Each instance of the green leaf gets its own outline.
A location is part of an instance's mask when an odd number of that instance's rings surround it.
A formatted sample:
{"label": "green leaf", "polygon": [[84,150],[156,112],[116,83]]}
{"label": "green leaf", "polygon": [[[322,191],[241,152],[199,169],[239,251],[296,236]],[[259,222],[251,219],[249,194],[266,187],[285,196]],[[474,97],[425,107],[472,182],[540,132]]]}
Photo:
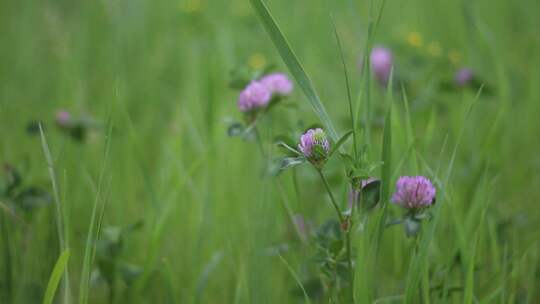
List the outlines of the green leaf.
{"label": "green leaf", "polygon": [[353,132],[354,131],[350,130],[344,134],[334,145],[331,151],[328,156],[329,159],[332,156],[336,150],[337,152],[341,146],[342,145],[344,144],[351,134],[353,134]]}
{"label": "green leaf", "polygon": [[53,302],[56,291],[62,277],[62,275],[67,266],[70,254],[69,249],[66,249],[60,256],[57,261],[54,267],[47,286],[43,301],[43,304],[52,304]]}
{"label": "green leaf", "polygon": [[306,161],[305,157],[301,156],[302,157],[287,157],[282,159],[281,162],[280,170],[284,170],[298,165],[302,164]]}
{"label": "green leaf", "polygon": [[363,187],[361,189],[361,207],[365,210],[370,210],[374,208],[378,204],[380,200],[380,196],[381,180],[375,180],[368,183]]}
{"label": "green leaf", "polygon": [[288,43],[267,7],[265,3],[261,0],[249,0],[274,44],[280,54],[282,59],[288,68],[310,103],[324,126],[329,135],[333,140],[337,141],[337,132],[327,113],[325,108],[321,101],[319,96],[315,90],[313,84]]}
{"label": "green leaf", "polygon": [[38,207],[42,207],[48,205],[52,203],[53,199],[50,193],[40,188],[34,187],[28,187],[20,192],[15,198],[16,203],[24,210],[29,211],[33,209]]}

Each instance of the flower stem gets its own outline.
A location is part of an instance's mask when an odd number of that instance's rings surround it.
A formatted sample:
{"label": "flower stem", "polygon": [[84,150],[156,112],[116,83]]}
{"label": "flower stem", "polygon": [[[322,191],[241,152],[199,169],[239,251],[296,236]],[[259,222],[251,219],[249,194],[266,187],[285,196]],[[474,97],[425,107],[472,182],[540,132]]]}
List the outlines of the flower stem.
{"label": "flower stem", "polygon": [[[354,286],[353,281],[354,277],[352,261],[352,248],[350,238],[350,234],[352,226],[352,214],[346,220],[342,214],[331,190],[327,180],[322,172],[319,168],[317,171],[323,182],[333,205],[336,211],[340,223],[342,228],[346,226],[346,230],[344,231],[345,237],[345,248],[346,252],[348,269],[349,273],[349,279],[351,294],[351,302],[354,303]],[[346,224],[345,221],[350,221]]]}
{"label": "flower stem", "polygon": [[350,233],[352,227],[349,227],[349,230],[345,233],[346,241],[346,252],[348,263],[349,279],[351,295],[351,302],[355,304],[354,297],[354,273],[352,261],[352,250]]}
{"label": "flower stem", "polygon": [[328,194],[334,207],[339,220],[342,225],[344,221],[344,220],[343,216],[336,201],[328,183],[327,180],[322,172],[322,170],[318,169],[317,168],[317,172],[318,172],[320,177],[324,184]]}
{"label": "flower stem", "polygon": [[253,130],[255,134],[257,144],[260,150],[262,155],[265,162],[267,161],[267,157],[265,149],[258,129],[255,125],[253,128]]}

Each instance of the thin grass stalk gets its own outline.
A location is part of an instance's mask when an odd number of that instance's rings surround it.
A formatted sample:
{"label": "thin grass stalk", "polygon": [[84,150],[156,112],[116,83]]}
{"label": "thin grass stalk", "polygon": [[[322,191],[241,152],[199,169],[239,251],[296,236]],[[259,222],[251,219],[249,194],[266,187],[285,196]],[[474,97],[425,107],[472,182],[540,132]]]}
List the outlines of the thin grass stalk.
{"label": "thin grass stalk", "polygon": [[[66,217],[65,211],[61,203],[54,165],[51,153],[47,142],[45,136],[41,122],[39,124],[39,129],[41,142],[44,155],[47,163],[48,171],[53,191],[53,197],[55,206],[56,216],[55,215],[58,236],[59,240],[59,248],[61,253],[69,249],[67,241],[68,233],[64,226],[64,221]],[[68,267],[65,267],[64,272],[64,279],[61,284],[64,291],[64,303],[69,303],[69,282]]]}

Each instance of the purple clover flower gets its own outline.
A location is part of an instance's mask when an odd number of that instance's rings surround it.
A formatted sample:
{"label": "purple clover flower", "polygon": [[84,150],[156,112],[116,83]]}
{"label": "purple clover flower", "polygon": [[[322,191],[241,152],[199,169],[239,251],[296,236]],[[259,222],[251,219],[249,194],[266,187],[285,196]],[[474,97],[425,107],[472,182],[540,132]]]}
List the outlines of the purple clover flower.
{"label": "purple clover flower", "polygon": [[65,128],[69,127],[72,123],[72,119],[71,115],[68,111],[64,110],[59,110],[56,114],[56,123],[59,127],[64,128]]}
{"label": "purple clover flower", "polygon": [[240,94],[238,101],[238,106],[241,112],[249,112],[261,108],[265,107],[269,102],[271,98],[271,93],[266,86],[257,81],[252,81]]}
{"label": "purple clover flower", "polygon": [[300,143],[298,146],[299,150],[311,161],[317,161],[325,159],[330,150],[330,145],[325,133],[322,128],[310,129],[300,137]]}
{"label": "purple clover flower", "polygon": [[265,86],[266,86],[269,91],[274,95],[275,94],[282,96],[287,96],[292,92],[293,88],[293,84],[285,74],[281,73],[274,73],[266,75],[258,81]]}
{"label": "purple clover flower", "polygon": [[434,201],[436,193],[436,190],[432,183],[428,178],[421,176],[403,176],[398,179],[396,187],[396,191],[392,197],[392,202],[405,208],[414,210],[430,206]]}
{"label": "purple clover flower", "polygon": [[473,79],[474,77],[474,73],[472,69],[468,68],[460,68],[456,73],[454,77],[455,82],[458,86],[463,87],[470,83]]}
{"label": "purple clover flower", "polygon": [[393,64],[393,57],[392,53],[389,49],[382,47],[374,47],[370,55],[370,60],[371,68],[377,80],[380,84],[384,86],[388,83]]}

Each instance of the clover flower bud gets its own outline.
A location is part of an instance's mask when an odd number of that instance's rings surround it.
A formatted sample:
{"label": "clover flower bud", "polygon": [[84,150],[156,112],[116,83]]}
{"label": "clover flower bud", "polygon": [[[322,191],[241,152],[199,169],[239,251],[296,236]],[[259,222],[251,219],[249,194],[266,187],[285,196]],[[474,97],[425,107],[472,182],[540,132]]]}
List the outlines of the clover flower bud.
{"label": "clover flower bud", "polygon": [[393,57],[392,53],[389,49],[382,47],[374,47],[370,55],[370,60],[371,68],[379,84],[384,86],[388,84],[389,79],[393,64]]}
{"label": "clover flower bud", "polygon": [[436,189],[428,178],[421,176],[403,176],[398,179],[395,192],[392,197],[392,202],[407,209],[416,210],[432,205],[434,201],[436,193]]}
{"label": "clover flower bud", "polygon": [[257,81],[252,81],[240,94],[238,101],[238,106],[241,112],[248,112],[265,107],[269,102],[271,98],[271,93],[266,86]]}
{"label": "clover flower bud", "polygon": [[320,127],[315,129],[311,129],[309,130],[301,136],[299,145],[298,146],[299,149],[309,161],[315,164],[320,162],[326,160],[327,157],[330,150],[330,144],[324,131]]}
{"label": "clover flower bud", "polygon": [[467,85],[472,81],[474,77],[474,73],[472,69],[468,68],[460,68],[456,73],[454,77],[454,80],[457,86],[463,87]]}
{"label": "clover flower bud", "polygon": [[293,89],[293,84],[285,74],[281,73],[274,73],[265,76],[258,81],[266,87],[271,93],[272,95],[277,94],[275,95],[285,96],[290,95]]}

